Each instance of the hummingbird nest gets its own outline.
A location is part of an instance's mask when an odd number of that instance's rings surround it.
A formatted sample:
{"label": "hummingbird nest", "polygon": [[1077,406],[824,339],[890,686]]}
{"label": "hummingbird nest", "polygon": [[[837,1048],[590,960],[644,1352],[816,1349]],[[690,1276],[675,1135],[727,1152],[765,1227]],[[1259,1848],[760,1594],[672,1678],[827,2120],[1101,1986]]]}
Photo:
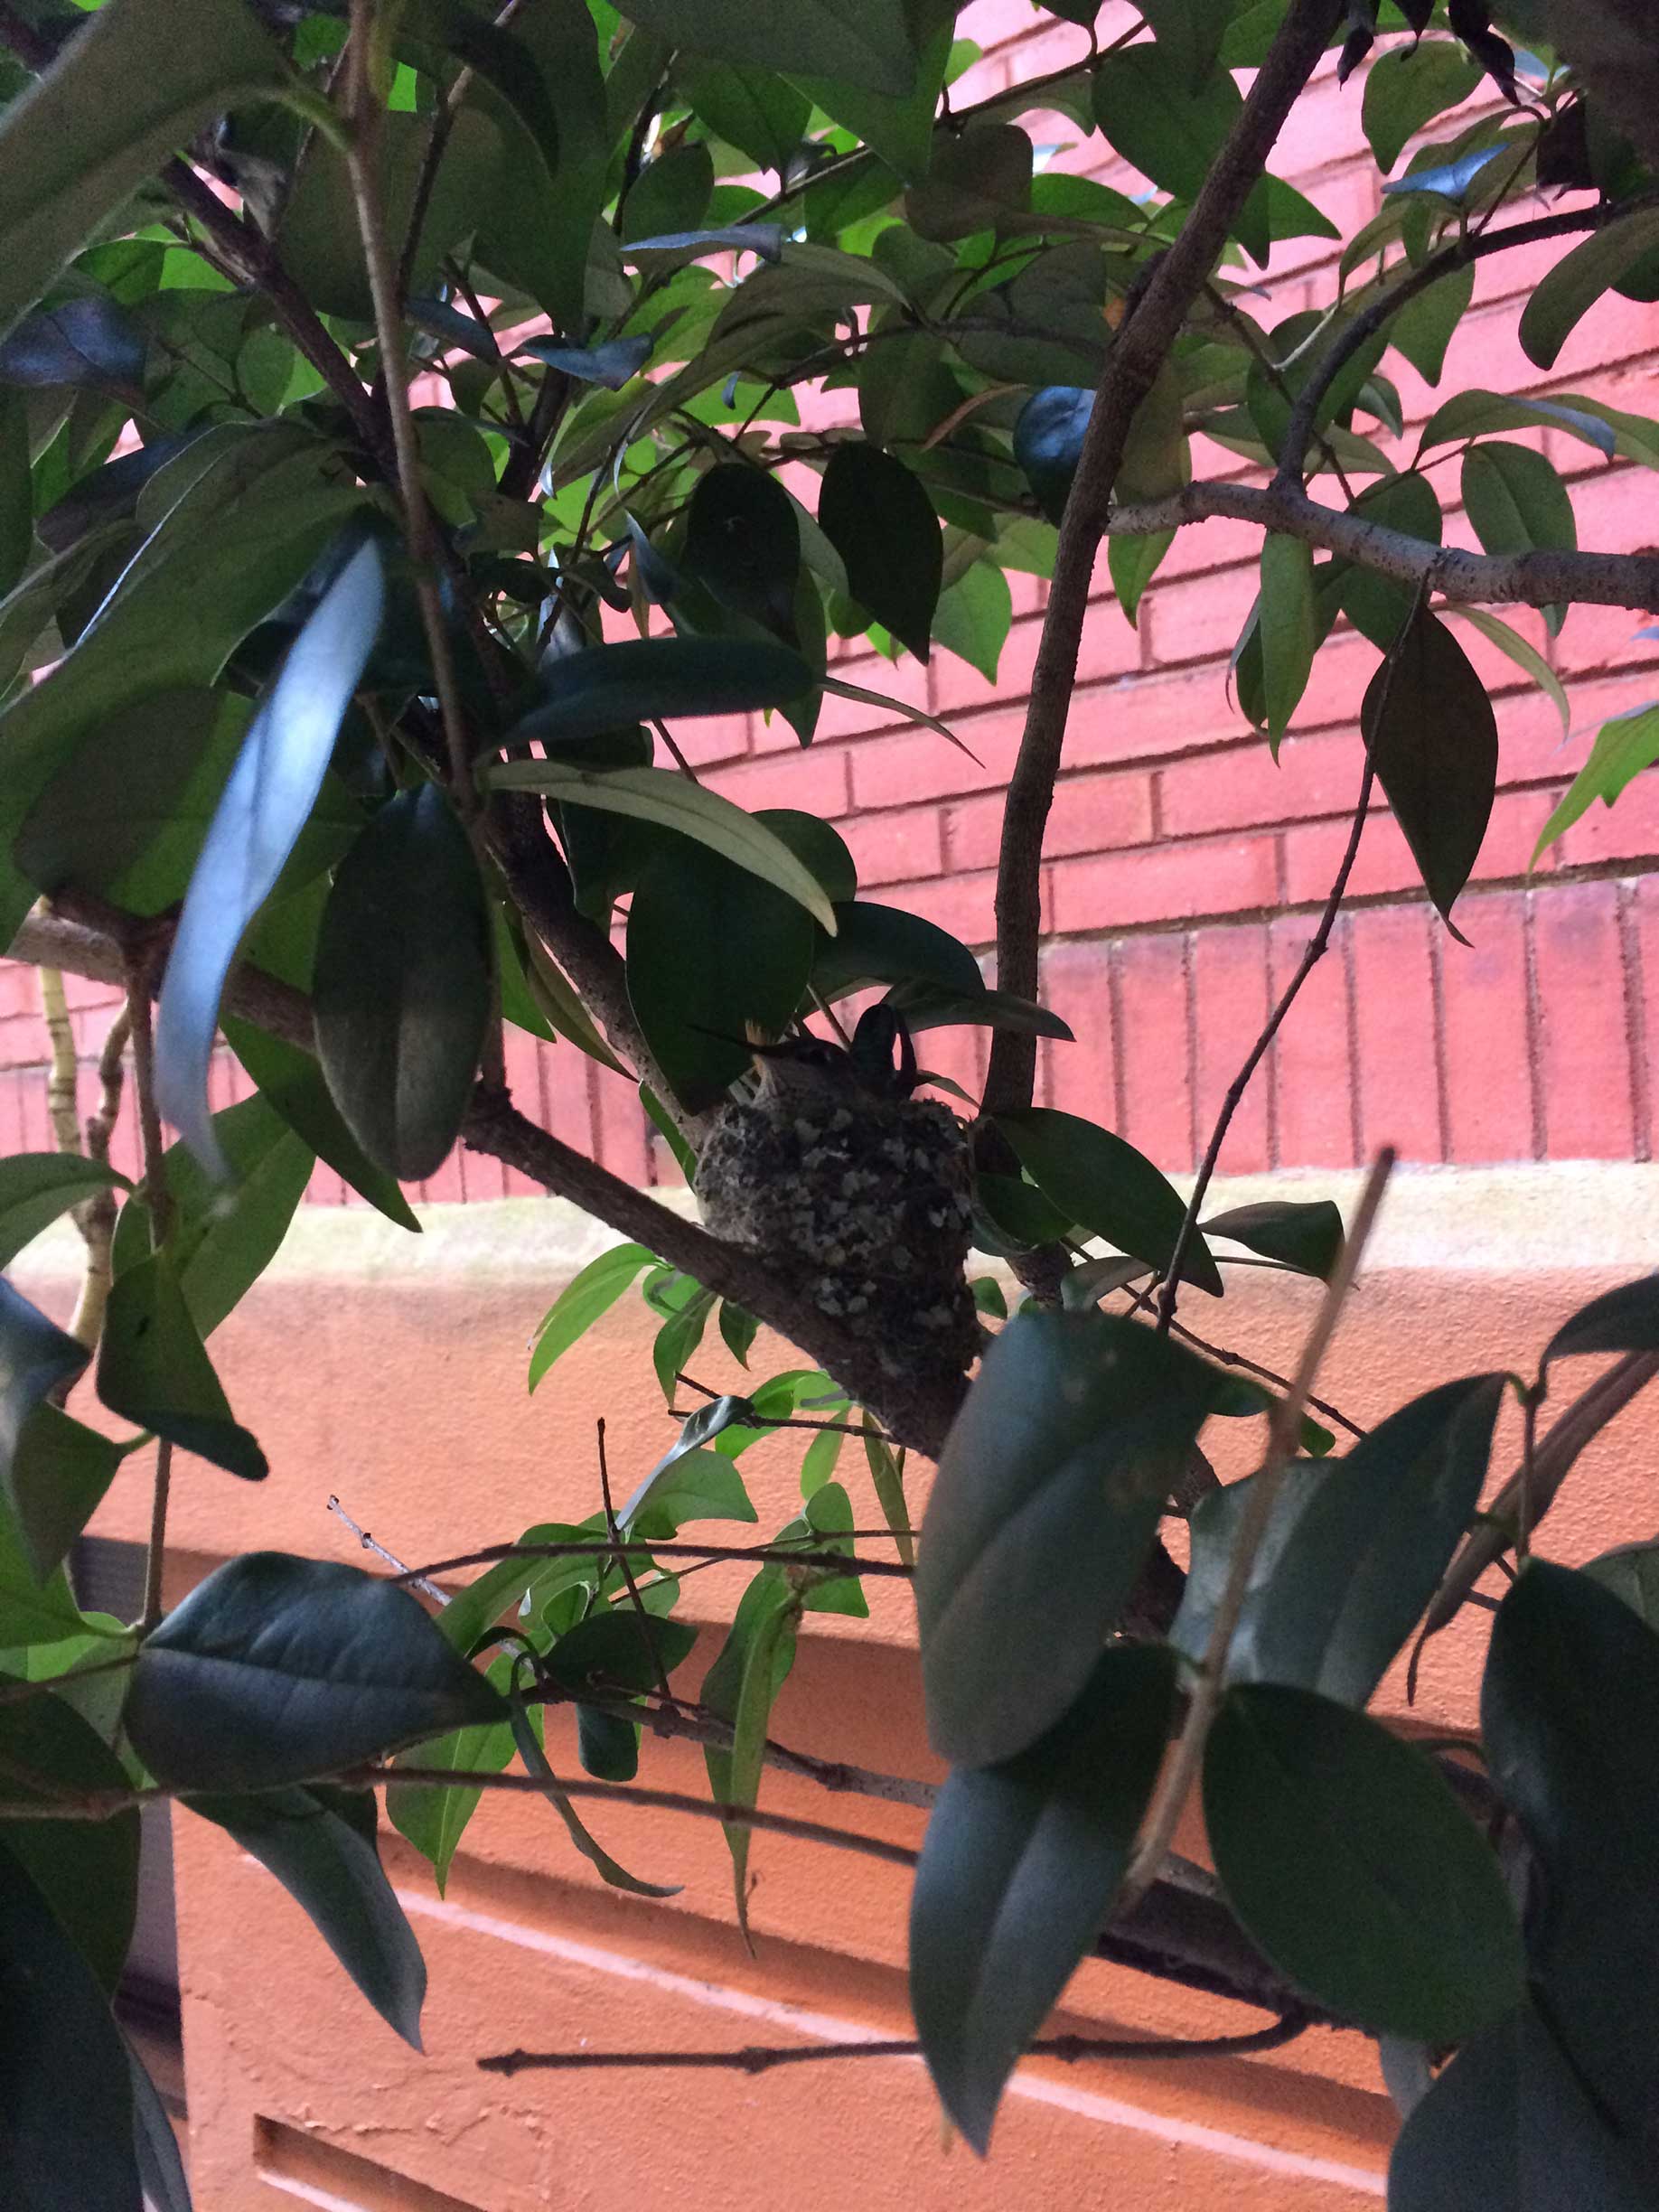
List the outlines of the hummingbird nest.
{"label": "hummingbird nest", "polygon": [[695,1186],[705,1223],[713,1234],[763,1253],[771,1266],[797,1279],[819,1310],[871,1345],[884,1372],[895,1377],[922,1370],[963,1373],[978,1355],[981,1333],[964,1274],[970,1242],[970,1159],[964,1126],[940,1102],[764,1084],[759,1098],[722,1107],[700,1153]]}

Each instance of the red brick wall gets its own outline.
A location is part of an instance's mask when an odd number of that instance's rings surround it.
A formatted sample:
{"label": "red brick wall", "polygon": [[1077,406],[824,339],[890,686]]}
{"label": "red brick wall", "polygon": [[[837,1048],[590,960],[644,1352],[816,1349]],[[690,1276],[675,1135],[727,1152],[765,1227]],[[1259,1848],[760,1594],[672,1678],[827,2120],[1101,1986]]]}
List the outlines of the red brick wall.
{"label": "red brick wall", "polygon": [[[1651,1157],[1659,980],[1659,782],[1641,779],[1612,811],[1597,806],[1529,873],[1533,839],[1603,719],[1659,694],[1659,647],[1620,609],[1583,608],[1551,642],[1535,614],[1514,618],[1569,685],[1574,736],[1563,747],[1555,712],[1505,659],[1462,631],[1497,703],[1502,741],[1499,800],[1459,920],[1471,946],[1458,946],[1431,915],[1394,822],[1378,811],[1365,830],[1348,911],[1232,1132],[1223,1168],[1349,1165],[1386,1139],[1414,1162]],[[1345,626],[1324,652],[1277,766],[1227,698],[1227,659],[1256,588],[1257,532],[1215,520],[1183,533],[1129,627],[1101,577],[1046,847],[1045,996],[1078,1030],[1078,1045],[1044,1048],[1042,1099],[1107,1120],[1174,1171],[1192,1166],[1222,1092],[1305,942],[1336,869],[1361,770],[1354,717],[1375,653]],[[999,794],[1015,755],[1042,615],[1043,586],[1012,576],[1016,618],[995,687],[943,651],[928,670],[848,652],[838,672],[950,717],[980,766],[929,733],[847,700],[827,700],[817,743],[803,755],[783,725],[743,717],[683,725],[680,740],[717,787],[745,804],[801,807],[838,822],[859,862],[865,895],[907,905],[982,947],[989,942]],[[1386,363],[1415,422],[1459,384],[1518,391],[1587,390],[1635,412],[1654,410],[1659,310],[1608,298],[1582,323],[1547,380],[1527,363],[1514,335],[1519,305],[1546,263],[1536,251],[1488,259],[1436,395],[1395,355]],[[528,1106],[630,1178],[674,1176],[627,1086],[563,1047],[541,1051],[515,1033],[509,1073]],[[1378,179],[1359,127],[1360,82],[1340,89],[1326,68],[1297,113],[1275,165],[1350,234],[1377,206]],[[961,26],[986,52],[952,95],[958,105],[1082,56],[1083,34],[1018,0],[976,0]],[[1551,431],[1531,437],[1572,479],[1582,543],[1617,552],[1653,539],[1654,480]],[[43,1049],[31,977],[0,969],[0,1142],[45,1145]],[[1275,255],[1264,321],[1331,298],[1337,245],[1303,239]],[[1124,183],[1124,168],[1064,117],[1024,118],[1055,164]],[[494,1163],[456,1156],[423,1195],[469,1200],[528,1188]],[[932,1064],[970,1082],[979,1063],[969,1032],[929,1038]],[[109,994],[81,987],[82,1044],[94,1050]],[[1445,467],[1436,473],[1452,542],[1472,543]],[[1243,474],[1237,459],[1200,441],[1199,473]],[[340,1203],[338,1178],[320,1172],[313,1196]]]}

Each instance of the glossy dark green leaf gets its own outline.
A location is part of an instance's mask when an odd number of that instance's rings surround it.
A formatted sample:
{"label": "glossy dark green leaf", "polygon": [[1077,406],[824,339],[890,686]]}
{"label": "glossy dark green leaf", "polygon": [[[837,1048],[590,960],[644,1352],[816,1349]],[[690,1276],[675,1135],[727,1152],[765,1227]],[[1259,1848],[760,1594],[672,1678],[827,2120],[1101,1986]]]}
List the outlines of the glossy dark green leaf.
{"label": "glossy dark green leaf", "polygon": [[836,904],[836,937],[820,946],[811,980],[823,997],[834,998],[868,983],[927,987],[965,998],[976,998],[985,989],[977,961],[970,950],[937,925],[897,908],[861,900]]}
{"label": "glossy dark green leaf", "polygon": [[[1168,1640],[1195,1665],[1204,1663],[1215,1620],[1228,1580],[1235,1542],[1259,1476],[1252,1475],[1216,1487],[1199,1498],[1190,1515],[1191,1550],[1189,1570],[1178,1610]],[[1294,1460],[1286,1467],[1255,1552],[1243,1601],[1246,1609],[1272,1579],[1279,1559],[1304,1510],[1324,1478],[1324,1469],[1313,1461]]]}
{"label": "glossy dark green leaf", "polygon": [[1526,357],[1541,369],[1551,370],[1567,340],[1601,296],[1659,245],[1659,210],[1647,208],[1618,217],[1575,246],[1555,262],[1532,291],[1522,314],[1518,335]]}
{"label": "glossy dark green leaf", "polygon": [[221,1016],[221,1032],[260,1093],[300,1141],[386,1216],[406,1229],[419,1233],[421,1224],[394,1178],[374,1165],[352,1136],[329,1094],[323,1071],[315,1056],[235,1017]]}
{"label": "glossy dark green leaf", "polygon": [[1599,1353],[1659,1350],[1659,1275],[1649,1275],[1606,1293],[1587,1304],[1555,1333],[1544,1349],[1542,1366],[1561,1357]]}
{"label": "glossy dark green leaf", "polygon": [[417,2050],[421,2048],[419,2021],[427,1977],[418,1944],[380,1863],[375,1839],[373,1795],[291,1786],[248,1795],[197,1795],[187,1800],[191,1810],[221,1828],[271,1872],[305,1911],[352,1982],[389,2026]]}
{"label": "glossy dark green leaf", "polygon": [[656,1060],[685,1106],[698,1111],[714,1105],[752,1060],[743,1036],[751,1022],[769,1035],[781,1034],[801,1003],[812,965],[816,931],[806,910],[784,893],[701,846],[675,839],[651,858],[630,904],[625,942],[629,1000]]}
{"label": "glossy dark green leaf", "polygon": [[1266,1201],[1231,1209],[1210,1218],[1202,1224],[1206,1233],[1224,1236],[1263,1256],[1281,1261],[1301,1272],[1329,1281],[1340,1254],[1345,1233],[1341,1215],[1333,1201]]}
{"label": "glossy dark green leaf", "polygon": [[1523,1970],[1519,1930],[1496,1858],[1429,1758],[1364,1716],[1305,1690],[1254,1683],[1229,1690],[1208,1739],[1202,1783],[1206,1831],[1226,1896],[1252,1942],[1302,1989],[1371,2031],[1401,2034],[1434,2043],[1457,2041],[1503,2017],[1521,1998]]}
{"label": "glossy dark green leaf", "polygon": [[1475,1514],[1487,1469],[1493,1428],[1504,1389],[1504,1377],[1494,1373],[1444,1384],[1411,1401],[1369,1432],[1339,1461],[1327,1463],[1286,1537],[1270,1574],[1253,1582],[1230,1651],[1230,1678],[1298,1685],[1355,1707],[1364,1706],[1421,1616]]}
{"label": "glossy dark green leaf", "polygon": [[[1233,12],[1233,0],[1148,0],[1142,14],[1165,56],[1191,89],[1199,89],[1215,67],[1229,14]],[[1087,20],[1091,21],[1099,9],[1091,7]]]}
{"label": "glossy dark green leaf", "polygon": [[[183,1143],[164,1155],[171,1211],[167,1251],[196,1330],[205,1341],[230,1314],[275,1256],[303,1195],[313,1168],[314,1155],[263,1096],[255,1095],[211,1117],[212,1139],[231,1179],[229,1189],[218,1183]],[[151,1215],[143,1186],[118,1216],[112,1254],[116,1275],[147,1260],[151,1248]]]}
{"label": "glossy dark green leaf", "polygon": [[1481,72],[1455,44],[1443,40],[1392,47],[1379,56],[1367,72],[1363,106],[1364,128],[1380,171],[1392,170],[1411,138],[1435,117],[1467,99],[1481,82]]}
{"label": "glossy dark green leaf", "polygon": [[1597,2212],[1641,2212],[1654,2201],[1536,2009],[1524,2004],[1515,2015],[1466,2042],[1412,2112],[1395,2143],[1389,2168],[1388,2203],[1397,2212],[1461,2212],[1476,2202],[1487,2212],[1539,2212],[1556,2205],[1594,2206]]}
{"label": "glossy dark green leaf", "polygon": [[0,2199],[15,2212],[69,2212],[69,2207],[98,2207],[98,2212],[141,2212],[141,2194],[134,2145],[133,2107],[127,2053],[95,1973],[17,1859],[0,1839],[0,2100],[7,2118],[0,2141]]}
{"label": "glossy dark green leaf", "polygon": [[928,658],[932,624],[943,578],[943,539],[934,505],[920,479],[904,462],[863,440],[838,443],[822,477],[818,521],[845,563],[849,594],[922,661]]}
{"label": "glossy dark green leaf", "polygon": [[434,1173],[453,1148],[470,1101],[492,998],[489,918],[479,868],[470,843],[442,790],[426,784],[392,800],[374,817],[337,872],[319,933],[313,997],[320,1060],[331,1094],[352,1136],[375,1165],[401,1180],[417,1180]]}
{"label": "glossy dark green leaf", "polygon": [[1079,387],[1054,385],[1037,389],[1025,404],[1014,427],[1013,452],[1047,519],[1058,524],[1076,470],[1093,404],[1093,390]]}
{"label": "glossy dark green leaf", "polygon": [[[1371,642],[1385,652],[1392,648],[1415,608],[1415,592],[1410,586],[1345,562],[1331,566],[1341,610]],[[1353,501],[1349,511],[1364,520],[1382,524],[1433,546],[1441,543],[1444,525],[1439,501],[1428,478],[1415,470],[1406,470],[1366,487]]]}
{"label": "glossy dark green leaf", "polygon": [[628,1598],[591,1614],[556,1641],[540,1663],[545,1678],[573,1696],[582,1692],[644,1692],[657,1688],[661,1673],[672,1674],[688,1658],[696,1645],[698,1631],[685,1623],[640,1614]]}
{"label": "glossy dark green leaf", "polygon": [[5,1267],[52,1220],[105,1189],[129,1189],[127,1178],[112,1168],[76,1154],[52,1152],[15,1154],[0,1160],[0,1267]]}
{"label": "glossy dark green leaf", "polygon": [[229,1170],[215,1141],[208,1100],[208,1072],[223,984],[248,926],[272,890],[314,801],[345,711],[380,626],[385,595],[380,556],[373,539],[364,539],[324,593],[292,647],[276,683],[250,727],[204,842],[168,959],[155,1033],[156,1103],[211,1174],[222,1179]]}
{"label": "glossy dark green leaf", "polygon": [[177,147],[189,143],[200,128],[248,98],[279,89],[288,73],[281,52],[239,0],[127,0],[100,15],[27,100],[14,101],[0,129],[0,230],[8,240],[5,273],[0,283],[0,330],[40,295],[64,262]]}
{"label": "glossy dark green leaf", "polygon": [[0,1467],[9,1468],[33,1414],[57,1387],[78,1377],[89,1362],[89,1349],[64,1332],[0,1276]]}
{"label": "glossy dark green leaf", "polygon": [[1054,1012],[1013,994],[987,989],[963,995],[924,985],[900,985],[888,994],[886,1003],[901,1015],[913,1036],[941,1027],[972,1026],[1049,1037],[1061,1041],[1075,1041],[1069,1026]]}
{"label": "glossy dark green leaf", "polygon": [[549,340],[530,340],[519,348],[519,351],[582,382],[596,384],[612,390],[619,390],[637,375],[652,351],[652,341],[648,335],[609,340],[589,349],[563,345]]}
{"label": "glossy dark green leaf", "polygon": [[618,1714],[589,1705],[578,1705],[576,1711],[579,1759],[584,1771],[598,1779],[623,1782],[633,1781],[638,1774],[640,1725]]}
{"label": "glossy dark green leaf", "polygon": [[[1109,54],[1094,72],[1093,108],[1097,125],[1114,150],[1161,190],[1189,205],[1198,195],[1242,109],[1242,99],[1228,70],[1212,70],[1199,84],[1189,83],[1180,63],[1160,46],[1139,44]],[[1242,208],[1233,231],[1257,263],[1266,261],[1270,240],[1266,192],[1260,179]]]}
{"label": "glossy dark green leaf", "polygon": [[904,198],[904,211],[916,236],[932,242],[952,242],[985,230],[1021,223],[1030,204],[1035,150],[1026,133],[1012,124],[983,121],[970,124],[959,133],[942,135],[935,144],[927,176],[911,186]]}
{"label": "glossy dark green leaf", "polygon": [[858,886],[857,870],[851,853],[840,833],[819,817],[790,809],[761,809],[755,811],[754,819],[786,845],[816,878],[829,899],[838,906],[855,898]]}
{"label": "glossy dark green leaf", "polygon": [[931,1740],[942,1755],[961,1765],[982,1766],[1015,1757],[1052,1727],[1080,1692],[1133,1584],[1165,1501],[1225,1379],[1181,1347],[1137,1323],[1096,1313],[1024,1312],[997,1337],[946,1441],[925,1518],[915,1586]]}
{"label": "glossy dark green leaf", "polygon": [[1074,1704],[1040,1740],[1004,1765],[953,1769],[932,1814],[912,1896],[909,1956],[912,2005],[933,2082],[952,2121],[983,2155],[1007,2076],[1093,1945],[1118,1889],[1167,1744],[1176,1696],[1172,1655],[1157,1646],[1111,1650],[1101,1655]]}
{"label": "glossy dark green leaf", "polygon": [[527,1771],[538,1780],[543,1795],[559,1816],[572,1842],[608,1885],[635,1895],[661,1898],[679,1894],[680,1884],[652,1884],[631,1874],[600,1845],[586,1827],[547,1758],[539,1737],[539,1719],[534,1721],[516,1695],[510,1703],[509,1721],[514,1745]]}
{"label": "glossy dark green leaf", "polygon": [[408,1590],[349,1567],[264,1551],[240,1555],[210,1575],[147,1638],[134,1671],[124,1717],[134,1748],[157,1778],[177,1788],[222,1793],[271,1788],[328,1773],[427,1737],[501,1718],[501,1701],[483,1676],[458,1656]]}
{"label": "glossy dark green leaf", "polygon": [[1481,1725],[1494,1780],[1522,1823],[1543,1869],[1542,1895],[1528,1930],[1532,1973],[1566,2053],[1647,2172],[1659,2156],[1659,2029],[1648,1996],[1659,1955],[1659,1899],[1651,1878],[1652,1840],[1659,1815],[1659,1780],[1650,1751],[1659,1727],[1659,1637],[1624,1600],[1590,1576],[1533,1559],[1507,1595],[1494,1623],[1481,1697]]}
{"label": "glossy dark green leaf", "polygon": [[914,86],[916,63],[903,10],[889,0],[806,0],[784,13],[759,14],[745,0],[638,0],[628,11],[633,21],[668,38],[675,47],[720,61],[774,70],[832,76],[870,90],[903,98]]}
{"label": "glossy dark green leaf", "polygon": [[801,546],[793,505],[781,483],[765,470],[736,462],[718,464],[700,478],[688,507],[682,558],[686,570],[728,608],[758,621],[787,639],[792,638],[792,612],[801,559]]}
{"label": "glossy dark green leaf", "polygon": [[27,315],[0,343],[0,383],[27,387],[84,386],[129,392],[142,383],[146,348],[144,327],[109,297],[89,295],[70,297]]}
{"label": "glossy dark green leaf", "polygon": [[[1166,1267],[1172,1258],[1186,1209],[1178,1194],[1149,1160],[1124,1139],[1077,1116],[1049,1109],[1031,1109],[997,1118],[1023,1166],[1041,1191],[1072,1221],[1155,1267]],[[1215,1296],[1223,1295],[1222,1278],[1201,1234],[1193,1239],[1184,1264],[1184,1278]]]}
{"label": "glossy dark green leaf", "polygon": [[28,1414],[10,1448],[0,1453],[0,1486],[14,1517],[19,1542],[37,1581],[43,1584],[66,1558],[106,1494],[124,1456],[121,1445],[61,1411],[55,1404],[42,1401]]}
{"label": "glossy dark green leaf", "polygon": [[[63,1929],[70,1935],[108,1995],[114,1995],[124,1969],[136,1913],[140,1833],[137,1809],[130,1808],[104,1822],[7,1819],[3,1842],[30,1876]],[[0,1705],[0,1753],[7,1762],[6,1795],[19,1804],[45,1803],[50,1793],[122,1792],[129,1779],[119,1759],[81,1715],[57,1694]],[[24,1775],[38,1777],[47,1790],[35,1791],[20,1779]]]}
{"label": "glossy dark green leaf", "polygon": [[[783,646],[759,641],[661,638],[601,646],[570,654],[542,671],[540,704],[516,727],[514,737],[539,740],[557,749],[640,720],[738,713],[781,706],[811,688],[811,672],[799,655]],[[496,783],[508,786],[520,779],[498,773]]]}
{"label": "glossy dark green leaf", "polygon": [[170,1256],[164,1251],[133,1262],[117,1279],[111,1292],[98,1352],[97,1384],[98,1397],[110,1411],[247,1480],[262,1479],[268,1470],[266,1459],[252,1434],[236,1423],[192,1315],[183,1288]]}
{"label": "glossy dark green leaf", "polygon": [[811,99],[767,67],[743,67],[703,61],[679,72],[680,86],[692,109],[717,136],[746,155],[763,170],[782,171],[805,136],[812,108]]}
{"label": "glossy dark green leaf", "polygon": [[624,245],[662,235],[696,230],[702,223],[714,186],[713,161],[708,145],[693,139],[667,148],[642,168],[621,205],[621,236]]}
{"label": "glossy dark green leaf", "polygon": [[1585,1563],[1582,1571],[1623,1599],[1650,1628],[1659,1630],[1659,1542],[1645,1542],[1617,1547]]}
{"label": "glossy dark green leaf", "polygon": [[1498,741],[1495,713],[1482,680],[1448,628],[1425,610],[1420,610],[1369,686],[1361,711],[1362,728],[1380,781],[1436,906],[1450,928],[1450,908],[1473,871],[1489,821],[1496,787]]}

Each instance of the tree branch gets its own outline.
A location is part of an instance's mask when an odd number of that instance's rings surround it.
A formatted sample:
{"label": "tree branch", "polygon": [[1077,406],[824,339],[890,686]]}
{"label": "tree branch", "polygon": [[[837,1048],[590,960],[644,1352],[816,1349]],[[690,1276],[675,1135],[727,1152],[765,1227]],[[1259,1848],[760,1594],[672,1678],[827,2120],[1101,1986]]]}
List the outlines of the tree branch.
{"label": "tree branch", "polygon": [[1277,480],[1267,488],[1210,481],[1199,481],[1164,500],[1114,509],[1106,526],[1111,535],[1144,535],[1215,517],[1236,519],[1300,539],[1389,579],[1421,587],[1428,580],[1448,603],[1542,606],[1560,603],[1606,605],[1648,612],[1659,609],[1659,558],[1652,554],[1539,550],[1514,556],[1482,555],[1416,539],[1379,522],[1317,503],[1295,486]]}
{"label": "tree branch", "polygon": [[[1024,734],[1006,800],[996,891],[998,986],[1027,998],[1037,995],[1042,841],[1058,770],[1100,535],[1134,414],[1149,389],[1202,289],[1298,96],[1317,67],[1342,14],[1343,0],[1292,0],[1270,54],[1176,241],[1154,266],[1145,292],[1118,333],[1105,363],[1062,526]],[[1035,1082],[1036,1038],[1002,1029],[993,1036],[984,1103],[990,1113],[1028,1106]]]}
{"label": "tree branch", "polygon": [[914,1569],[897,1560],[867,1560],[820,1547],[798,1549],[774,1544],[738,1546],[616,1537],[550,1542],[507,1542],[485,1547],[410,1569],[400,1565],[397,1579],[418,1583],[469,1567],[486,1566],[518,1558],[540,1560],[590,1557],[627,1561],[633,1553],[643,1557],[647,1564],[655,1557],[785,1564],[849,1576],[864,1574],[897,1579],[911,1579]]}

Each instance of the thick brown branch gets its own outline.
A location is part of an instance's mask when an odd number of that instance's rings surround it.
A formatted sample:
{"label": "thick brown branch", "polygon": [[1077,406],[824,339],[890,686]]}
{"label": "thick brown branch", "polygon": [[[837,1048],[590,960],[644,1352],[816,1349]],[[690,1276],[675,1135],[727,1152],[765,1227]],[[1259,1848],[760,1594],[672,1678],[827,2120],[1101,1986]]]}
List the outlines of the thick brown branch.
{"label": "thick brown branch", "polygon": [[1448,603],[1534,605],[1577,603],[1619,606],[1644,611],[1659,610],[1659,556],[1544,550],[1513,556],[1483,555],[1417,539],[1373,520],[1317,503],[1295,487],[1277,481],[1267,488],[1204,480],[1164,500],[1112,510],[1107,527],[1112,535],[1144,535],[1215,517],[1241,520],[1305,541],[1386,578],[1420,587],[1431,578],[1434,590]]}
{"label": "thick brown branch", "polygon": [[[1031,998],[1037,995],[1042,839],[1058,770],[1101,526],[1136,409],[1146,397],[1204,286],[1291,108],[1317,65],[1341,15],[1343,0],[1292,0],[1274,45],[1176,240],[1158,262],[1108,354],[1064,520],[1024,734],[1006,802],[996,888],[998,987]],[[1004,1030],[994,1035],[984,1104],[992,1112],[1027,1106],[1032,1101],[1036,1039]]]}

